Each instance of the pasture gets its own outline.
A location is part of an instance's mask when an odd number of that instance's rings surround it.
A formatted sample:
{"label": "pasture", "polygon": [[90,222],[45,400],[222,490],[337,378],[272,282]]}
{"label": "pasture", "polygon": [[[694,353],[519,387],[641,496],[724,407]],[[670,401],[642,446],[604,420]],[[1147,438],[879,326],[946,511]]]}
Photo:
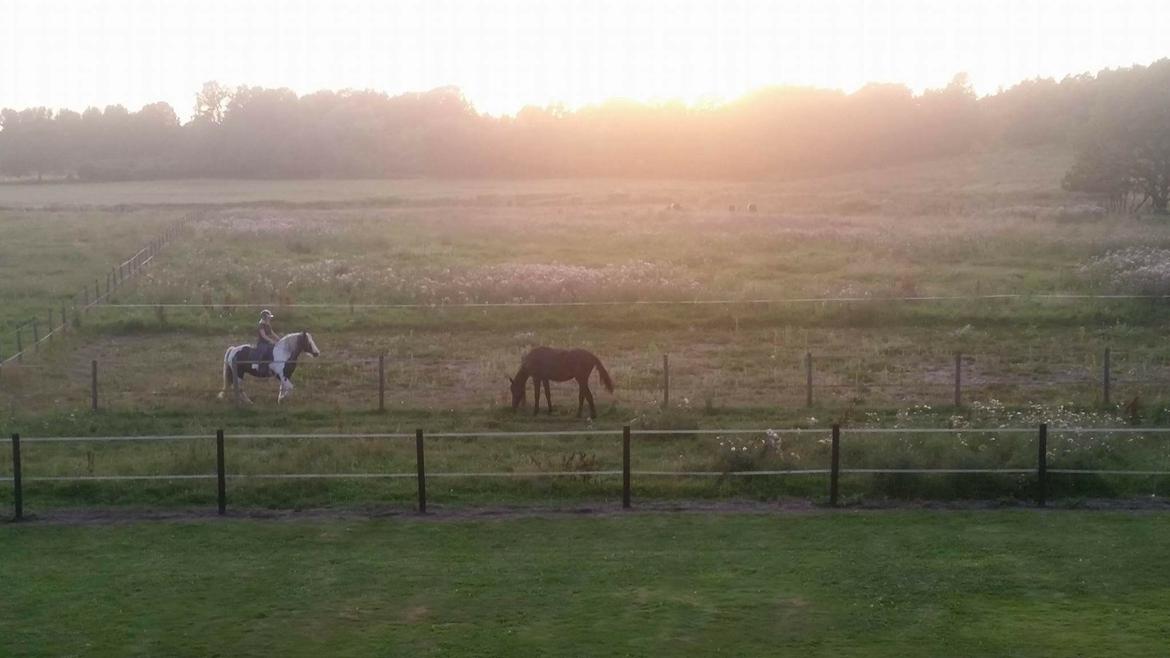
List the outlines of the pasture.
{"label": "pasture", "polygon": [[[186,224],[148,267],[19,361],[0,366],[0,430],[31,436],[198,435],[169,441],[26,443],[23,448],[24,506],[33,523],[0,529],[4,596],[0,598],[0,654],[604,654],[1011,655],[1160,654],[1167,641],[1160,622],[1169,589],[1158,559],[1167,538],[1158,499],[1170,493],[1170,477],[1058,473],[1078,469],[1170,471],[1166,426],[1170,352],[1163,333],[1170,310],[1159,298],[1061,299],[1036,295],[1160,294],[1170,227],[1155,218],[1103,216],[1057,187],[1068,154],[1044,150],[994,153],[822,179],[744,183],[673,181],[196,181],[95,185],[0,186],[0,359],[15,352],[14,331],[56,309],[169,226]],[[527,348],[540,344],[580,346],[599,354],[618,384],[612,397],[595,384],[598,418],[576,419],[572,385],[554,385],[552,416],[509,409],[506,380]],[[250,408],[217,400],[224,347],[253,340],[258,304],[274,308],[278,332],[311,330],[324,355],[299,366],[292,400],[278,408],[274,383],[245,380]],[[433,477],[427,486],[432,515],[414,517],[415,481],[363,475],[411,474],[416,458],[412,439],[245,437],[320,432],[414,433],[527,431],[522,437],[427,439],[427,473],[497,473],[508,477]],[[1093,506],[1087,499],[1146,499],[1144,511],[977,509],[998,504],[958,502],[968,509],[861,511],[889,500],[997,501],[1007,508],[1028,506],[1036,493],[1037,425],[1048,422],[1048,492],[1061,508]],[[848,469],[968,469],[962,474],[846,473],[841,479],[842,510],[826,510],[827,475],[750,475],[826,468],[831,424],[842,423],[841,464]],[[632,447],[634,512],[620,513],[621,437],[540,433],[615,430],[623,425],[678,434],[637,438]],[[226,430],[228,519],[215,520],[215,479],[103,480],[105,476],[209,476],[216,469],[215,429]],[[1111,349],[1112,400],[1104,402],[1104,349]],[[98,412],[91,411],[91,363],[98,362]],[[957,351],[963,382],[961,405],[952,398]],[[814,400],[807,406],[807,354],[813,354]],[[133,523],[144,507],[173,520]],[[861,435],[858,428],[910,429],[916,433]],[[670,402],[665,404],[663,355],[670,355]],[[7,448],[0,453],[0,479],[14,473]],[[379,410],[379,356],[385,362],[384,410]],[[329,478],[274,479],[287,474],[331,474]],[[742,435],[698,430],[759,429]],[[0,506],[14,502],[5,481]]]}
{"label": "pasture", "polygon": [[544,654],[567,655],[770,655],[781,653],[808,655],[970,656],[1161,655],[1167,643],[1164,620],[1170,586],[1161,561],[1170,526],[1141,512],[929,511],[826,513],[805,510],[784,514],[636,514],[606,517],[546,515],[440,521],[362,518],[164,522],[105,525],[36,525],[0,532],[0,551],[7,566],[0,606],[0,653],[19,655],[113,654],[166,655],[465,655]]}
{"label": "pasture", "polygon": [[[0,231],[20,237],[0,246],[0,294],[0,356],[15,352],[14,329],[27,317],[71,302],[77,290],[176,221],[189,220],[149,267],[23,360],[0,368],[0,426],[29,436],[239,432],[510,430],[759,428],[898,427],[1109,427],[1165,424],[1170,351],[1163,332],[1170,310],[1161,299],[1053,299],[1034,295],[1160,294],[1170,289],[1155,266],[1170,243],[1170,226],[1154,218],[1101,215],[1057,185],[1069,157],[1059,150],[1005,151],[820,179],[744,183],[671,181],[326,181],[184,182],[0,186]],[[538,344],[585,347],[599,355],[618,383],[614,396],[599,392],[597,420],[576,420],[573,385],[554,386],[555,414],[535,418],[509,410],[506,379],[524,351]],[[224,347],[251,341],[260,305],[274,308],[278,332],[310,330],[325,354],[300,366],[292,399],[278,409],[273,382],[244,381],[256,405],[242,410],[216,399]],[[186,472],[205,467],[207,453],[143,445],[30,452],[29,467],[44,475]],[[397,447],[342,443],[232,446],[238,459],[286,471],[397,469]],[[586,470],[613,457],[609,447],[583,439],[495,450],[482,446],[462,452],[459,470]],[[990,467],[1029,463],[1032,443],[952,446],[940,435],[937,450],[890,443],[866,447],[865,465]],[[683,439],[639,446],[647,469],[727,470],[728,442]],[[1163,468],[1169,456],[1155,437],[1077,442],[1070,458],[1077,463]],[[269,493],[241,499],[259,505],[316,504],[395,499],[375,484],[265,486]],[[662,497],[813,495],[819,485],[655,485]],[[991,486],[858,486],[858,495],[1020,496],[1027,487],[1010,481]],[[44,500],[143,502],[156,487],[106,485],[43,486]],[[823,461],[823,447],[814,440],[756,458],[750,468]],[[1068,489],[1090,495],[1162,493],[1165,477],[1136,483],[1080,482]],[[552,491],[526,483],[469,487],[452,498],[472,502],[498,495],[541,498]],[[1105,405],[1102,383],[1104,349],[1111,349],[1111,401]],[[164,486],[161,502],[191,500],[186,486]],[[953,405],[955,354],[961,352],[962,404]],[[93,361],[98,363],[99,412],[89,411]],[[385,411],[379,411],[378,358],[385,355]],[[807,406],[807,354],[813,355],[814,400]],[[670,358],[670,402],[665,406],[663,356]],[[599,495],[577,482],[566,497]]]}

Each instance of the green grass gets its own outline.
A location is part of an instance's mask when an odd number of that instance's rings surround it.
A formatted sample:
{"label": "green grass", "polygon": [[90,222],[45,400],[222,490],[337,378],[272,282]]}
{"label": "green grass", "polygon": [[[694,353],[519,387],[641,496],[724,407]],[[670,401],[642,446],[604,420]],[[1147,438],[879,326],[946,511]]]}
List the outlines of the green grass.
{"label": "green grass", "polygon": [[[927,426],[1164,425],[1169,417],[1170,346],[1163,338],[1170,305],[1133,301],[802,304],[521,309],[347,309],[349,301],[389,303],[761,298],[1112,291],[1112,284],[1080,266],[1113,248],[1170,246],[1170,225],[1142,217],[1069,218],[1058,211],[1084,201],[1058,189],[1068,156],[1056,150],[984,153],[937,162],[804,181],[735,183],[707,181],[174,181],[147,184],[0,186],[0,226],[16,237],[0,247],[0,329],[53,304],[181,216],[196,216],[145,273],[113,296],[115,302],[192,304],[188,309],[94,308],[72,330],[0,372],[0,432],[45,435],[286,431],[541,430],[591,427],[574,417],[572,384],[554,387],[557,416],[537,419],[509,413],[505,380],[525,350],[537,344],[586,347],[600,356],[619,385],[614,396],[599,392],[597,427],[729,428],[860,426]],[[224,347],[253,339],[257,308],[224,308],[233,303],[275,303],[278,331],[311,330],[325,355],[298,368],[294,398],[277,409],[273,382],[246,381],[257,406],[240,411],[217,399]],[[47,475],[185,472],[206,466],[206,456],[136,443],[132,449],[99,446],[88,452],[33,450],[27,464]],[[252,473],[409,469],[409,453],[346,442],[328,450],[309,442],[233,453]],[[1029,446],[957,445],[935,436],[928,445],[874,444],[858,455],[859,466],[988,468],[1032,463]],[[460,470],[552,470],[576,453],[597,464],[612,456],[588,443],[530,443],[499,451],[468,446],[452,465]],[[1027,483],[1008,478],[891,478],[855,482],[857,496],[1028,497]],[[398,496],[374,484],[297,484],[239,489],[239,501],[254,505],[355,503]],[[42,502],[182,503],[206,494],[182,487],[41,486]],[[662,482],[646,494],[693,497],[819,496],[820,486],[745,479],[742,483]],[[1133,467],[1168,463],[1156,440],[1115,441],[1079,446],[1066,457],[1080,467]],[[453,501],[598,496],[593,483],[546,484],[457,486]],[[695,442],[645,449],[646,468],[723,471],[730,459],[714,445]],[[1067,495],[1138,495],[1165,491],[1163,479],[1117,482],[1082,477],[1068,487]],[[792,454],[764,454],[750,467],[762,469],[823,462],[823,446],[808,445]],[[1104,405],[1100,382],[1104,348],[1113,349],[1113,404]],[[963,409],[952,408],[953,353],[963,353]],[[804,353],[814,354],[815,404],[805,409]],[[386,353],[386,413],[377,413],[377,356]],[[90,361],[99,362],[99,413],[89,412]],[[661,409],[664,353],[671,361],[671,409]],[[728,203],[758,202],[760,213],[727,212]],[[0,353],[12,352],[12,333],[0,330]],[[306,303],[341,304],[337,310],[297,307]]]}
{"label": "green grass", "polygon": [[35,524],[2,529],[0,551],[5,557],[4,596],[0,598],[0,652],[13,655],[713,655],[747,655],[988,656],[1163,655],[1166,647],[1165,611],[1170,604],[1170,577],[1162,564],[1162,548],[1170,539],[1163,513],[988,511],[906,512],[770,515],[636,514],[611,517],[425,521],[407,519],[267,522],[237,521],[67,527]]}
{"label": "green grass", "polygon": [[[106,274],[116,265],[132,255],[181,216],[181,212],[170,210],[148,212],[144,211],[107,209],[7,210],[0,208],[0,318],[0,359],[15,352],[14,338],[10,332],[31,319],[38,320],[42,336],[48,321],[48,310],[53,309],[56,324],[60,322],[59,312],[62,304],[72,305],[84,286],[88,287],[92,296],[94,281],[99,279],[104,291]],[[26,346],[32,333],[27,329],[24,337]]]}

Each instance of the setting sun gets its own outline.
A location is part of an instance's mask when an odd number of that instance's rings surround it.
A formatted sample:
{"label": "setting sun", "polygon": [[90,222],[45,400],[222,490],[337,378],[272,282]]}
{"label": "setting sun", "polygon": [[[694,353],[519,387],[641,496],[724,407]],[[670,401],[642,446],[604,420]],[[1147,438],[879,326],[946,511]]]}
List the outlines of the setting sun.
{"label": "setting sun", "polygon": [[904,83],[916,91],[943,86],[958,72],[967,72],[976,91],[985,94],[1035,76],[1055,77],[1154,60],[1162,54],[1170,5],[1156,0],[1124,3],[1045,0],[972,0],[948,3],[945,10],[935,0],[794,0],[789,2],[625,0],[380,1],[234,0],[48,0],[10,4],[0,22],[0,57],[7,73],[0,81],[0,104],[75,108],[121,103],[132,109],[160,100],[170,103],[183,118],[192,111],[192,91],[205,81],[289,88],[302,94],[322,89],[376,89],[393,94],[450,85],[460,87],[481,113],[513,113],[525,105],[563,104],[571,108],[612,98],[702,100],[729,99],[765,85],[807,85],[851,91],[871,81]]}

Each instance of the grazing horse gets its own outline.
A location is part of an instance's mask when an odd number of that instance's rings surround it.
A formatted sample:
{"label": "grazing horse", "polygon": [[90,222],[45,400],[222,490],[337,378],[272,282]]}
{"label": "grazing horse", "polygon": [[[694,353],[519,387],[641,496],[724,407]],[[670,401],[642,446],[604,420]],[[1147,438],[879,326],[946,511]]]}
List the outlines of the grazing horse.
{"label": "grazing horse", "polygon": [[256,348],[251,345],[241,345],[228,348],[224,355],[223,368],[223,388],[217,396],[222,400],[229,386],[235,387],[244,402],[252,403],[240,387],[236,386],[246,373],[258,378],[276,377],[281,382],[277,400],[278,403],[291,394],[294,387],[291,378],[297,364],[297,357],[304,352],[315,357],[321,355],[311,335],[306,332],[288,334],[280,339],[273,348],[271,363],[263,364],[258,362]]}
{"label": "grazing horse", "polygon": [[514,378],[510,376],[513,409],[517,409],[526,396],[526,384],[529,377],[533,380],[535,397],[534,416],[539,413],[540,388],[543,383],[548,412],[552,412],[550,387],[550,381],[563,382],[575,378],[579,387],[577,418],[581,415],[583,403],[588,401],[591,419],[596,416],[593,396],[587,382],[594,368],[598,370],[601,382],[609,392],[613,393],[614,385],[609,374],[598,358],[590,352],[582,349],[561,350],[542,346],[533,349],[522,358],[520,367]]}

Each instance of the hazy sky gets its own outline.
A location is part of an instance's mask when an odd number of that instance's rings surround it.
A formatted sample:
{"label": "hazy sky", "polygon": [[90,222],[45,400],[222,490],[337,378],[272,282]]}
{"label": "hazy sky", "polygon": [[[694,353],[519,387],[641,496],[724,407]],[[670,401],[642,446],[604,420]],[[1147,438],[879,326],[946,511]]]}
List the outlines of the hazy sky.
{"label": "hazy sky", "polygon": [[194,93],[203,81],[288,87],[302,94],[324,88],[371,88],[388,92],[421,91],[444,85],[459,85],[479,110],[495,114],[558,101],[573,107],[615,96],[640,99],[731,97],[758,86],[785,83],[854,89],[868,81],[904,82],[915,89],[943,86],[957,71],[966,71],[981,94],[1036,76],[1052,77],[1152,61],[1170,54],[1170,0],[795,0],[791,1],[699,0],[127,0],[0,0],[0,106],[86,107],[122,103],[134,111],[147,102],[167,100],[184,119],[191,114]]}

